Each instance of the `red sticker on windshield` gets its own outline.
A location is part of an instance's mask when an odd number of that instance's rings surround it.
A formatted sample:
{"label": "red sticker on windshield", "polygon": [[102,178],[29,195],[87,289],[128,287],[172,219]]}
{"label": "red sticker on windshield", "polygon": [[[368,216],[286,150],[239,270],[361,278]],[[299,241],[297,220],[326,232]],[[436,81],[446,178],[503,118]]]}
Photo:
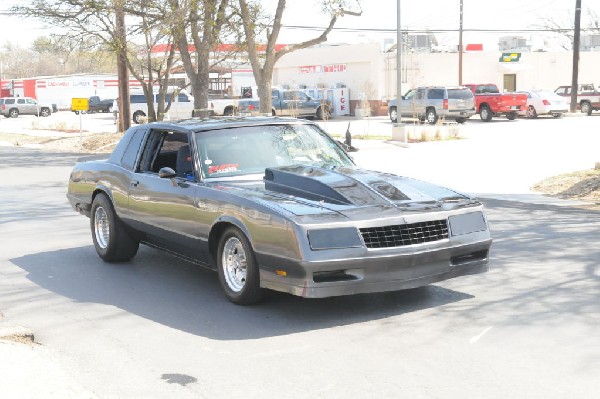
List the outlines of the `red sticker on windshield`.
{"label": "red sticker on windshield", "polygon": [[210,166],[208,170],[209,175],[210,174],[223,173],[228,173],[238,171],[239,164],[224,164],[222,165],[218,165]]}

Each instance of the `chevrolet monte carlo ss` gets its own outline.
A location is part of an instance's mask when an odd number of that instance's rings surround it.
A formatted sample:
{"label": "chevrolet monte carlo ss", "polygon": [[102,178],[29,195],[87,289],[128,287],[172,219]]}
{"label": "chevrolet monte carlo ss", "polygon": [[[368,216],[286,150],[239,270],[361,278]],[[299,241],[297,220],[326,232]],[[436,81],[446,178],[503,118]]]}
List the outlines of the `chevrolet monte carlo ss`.
{"label": "chevrolet monte carlo ss", "polygon": [[337,142],[312,122],[281,118],[192,119],[171,123],[153,123],[130,128],[107,160],[76,163],[70,177],[67,197],[75,210],[89,217],[94,246],[99,256],[106,262],[126,262],[134,257],[141,242],[216,270],[227,299],[238,304],[251,304],[259,301],[264,288],[312,298],[408,289],[456,277],[488,271],[491,237],[482,204],[476,200],[448,189],[413,179],[363,169],[356,166],[341,143]]}

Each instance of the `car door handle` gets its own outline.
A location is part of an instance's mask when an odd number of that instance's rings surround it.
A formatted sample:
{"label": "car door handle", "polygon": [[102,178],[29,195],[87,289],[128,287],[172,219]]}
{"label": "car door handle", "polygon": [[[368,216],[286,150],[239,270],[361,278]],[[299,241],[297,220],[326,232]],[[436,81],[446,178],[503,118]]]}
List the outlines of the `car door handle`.
{"label": "car door handle", "polygon": [[133,180],[132,182],[131,180],[130,186],[133,187],[137,187],[139,185],[139,181],[135,180]]}

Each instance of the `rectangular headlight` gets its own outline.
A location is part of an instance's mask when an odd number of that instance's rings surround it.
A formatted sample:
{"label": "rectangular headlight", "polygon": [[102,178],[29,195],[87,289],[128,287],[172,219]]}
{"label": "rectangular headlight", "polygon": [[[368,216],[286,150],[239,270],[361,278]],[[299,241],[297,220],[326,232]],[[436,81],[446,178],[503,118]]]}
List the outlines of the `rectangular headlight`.
{"label": "rectangular headlight", "polygon": [[483,231],[487,230],[487,226],[482,212],[479,211],[470,213],[452,216],[449,217],[449,220],[451,235],[456,236],[476,232]]}
{"label": "rectangular headlight", "polygon": [[354,228],[335,228],[331,229],[308,230],[308,237],[310,245],[312,250],[335,249],[343,248],[360,247],[362,246],[362,242],[359,236],[358,229]]}

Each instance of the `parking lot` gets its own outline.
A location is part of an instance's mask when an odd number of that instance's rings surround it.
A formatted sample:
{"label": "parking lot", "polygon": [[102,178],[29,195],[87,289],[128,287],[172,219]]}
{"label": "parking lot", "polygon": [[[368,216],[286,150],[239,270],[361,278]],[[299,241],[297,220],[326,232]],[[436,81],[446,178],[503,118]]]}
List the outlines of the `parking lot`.
{"label": "parking lot", "polygon": [[[600,388],[596,370],[600,369],[600,264],[600,212],[571,207],[571,202],[545,198],[528,190],[540,178],[568,171],[592,168],[600,158],[599,116],[482,122],[475,118],[460,126],[461,140],[425,142],[402,147],[380,140],[354,140],[360,150],[353,154],[358,165],[428,180],[481,196],[486,207],[494,239],[489,273],[452,280],[417,289],[400,292],[309,300],[272,292],[260,306],[242,308],[229,303],[220,292],[216,275],[153,249],[143,248],[132,263],[108,266],[96,256],[89,232],[89,220],[71,211],[65,197],[68,174],[79,155],[10,147],[0,147],[1,201],[0,311],[7,322],[31,328],[44,351],[41,364],[3,361],[0,367],[0,397],[15,397],[24,393],[52,392],[56,397],[247,398],[345,398],[349,397],[484,398],[594,398]],[[349,121],[353,134],[382,135],[392,127],[387,118],[333,120],[321,123],[331,133],[344,134]],[[111,115],[84,115],[90,131],[114,128]],[[0,129],[26,129],[36,118],[1,119]],[[58,113],[39,123],[77,120],[78,116]],[[0,354],[6,360],[7,344],[0,343]],[[43,379],[55,371],[60,379]]]}

